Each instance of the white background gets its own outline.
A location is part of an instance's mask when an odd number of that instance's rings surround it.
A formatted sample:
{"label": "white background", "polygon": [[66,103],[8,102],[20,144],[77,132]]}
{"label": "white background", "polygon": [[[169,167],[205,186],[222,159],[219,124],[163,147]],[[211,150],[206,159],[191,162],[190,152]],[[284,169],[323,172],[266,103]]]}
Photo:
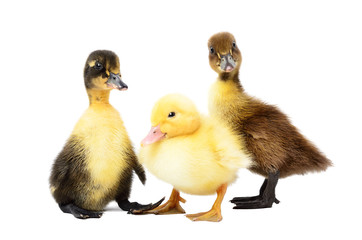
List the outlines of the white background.
{"label": "white background", "polygon": [[[194,239],[199,238],[266,239],[361,239],[360,223],[361,209],[361,161],[360,148],[361,122],[362,38],[361,34],[362,10],[357,1],[211,1],[197,2],[193,0],[176,3],[169,1],[62,1],[58,4],[51,1],[3,1],[0,8],[1,36],[0,52],[1,84],[0,104],[1,170],[0,176],[1,202],[1,239],[51,239]],[[231,198],[237,196],[256,195],[264,178],[241,169],[239,180],[228,188],[222,207],[224,220],[220,223],[192,222],[182,215],[158,216],[133,216],[119,210],[114,202],[109,205],[101,219],[81,221],[59,210],[48,189],[48,179],[53,161],[65,142],[76,122],[88,105],[82,73],[86,58],[92,50],[109,49],[120,55],[122,78],[130,86],[127,92],[112,92],[110,101],[120,112],[136,149],[150,128],[149,115],[154,102],[163,95],[172,92],[184,93],[194,100],[201,112],[207,113],[207,97],[209,86],[216,80],[216,75],[208,65],[207,39],[218,31],[228,31],[234,34],[243,56],[240,78],[247,92],[279,107],[290,116],[293,123],[333,161],[334,166],[323,173],[295,176],[280,180],[277,189],[277,196],[281,203],[270,209],[258,210],[232,210]],[[131,200],[148,204],[170,194],[172,187],[147,173],[148,179],[145,187],[135,177]],[[183,194],[188,203],[183,205],[188,214],[209,210],[216,196],[193,196]]]}

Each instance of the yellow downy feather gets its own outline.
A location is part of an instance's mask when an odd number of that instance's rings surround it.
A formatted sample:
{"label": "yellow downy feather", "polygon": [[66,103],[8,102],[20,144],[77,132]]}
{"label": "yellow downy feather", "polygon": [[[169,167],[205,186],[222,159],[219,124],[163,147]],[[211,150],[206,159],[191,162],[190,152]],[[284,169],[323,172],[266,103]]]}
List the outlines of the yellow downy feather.
{"label": "yellow downy feather", "polygon": [[76,125],[72,133],[72,135],[76,136],[85,147],[87,152],[86,164],[92,180],[94,183],[89,186],[96,186],[88,190],[92,193],[88,201],[89,204],[94,204],[108,192],[114,189],[117,185],[122,169],[126,168],[128,163],[123,159],[126,159],[125,153],[131,146],[131,144],[122,120],[117,110],[113,108],[110,104],[105,104],[91,104]]}

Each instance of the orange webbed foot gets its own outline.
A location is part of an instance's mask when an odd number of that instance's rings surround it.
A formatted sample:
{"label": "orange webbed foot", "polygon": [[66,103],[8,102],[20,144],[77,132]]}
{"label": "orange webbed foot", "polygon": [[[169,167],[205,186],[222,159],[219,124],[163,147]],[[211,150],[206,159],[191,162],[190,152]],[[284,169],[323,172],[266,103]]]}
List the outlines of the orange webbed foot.
{"label": "orange webbed foot", "polygon": [[215,201],[215,202],[210,211],[206,212],[203,212],[195,214],[187,214],[186,217],[193,221],[207,221],[218,222],[222,220],[221,209],[221,204],[223,199],[226,192],[227,186],[226,184],[222,184],[217,190],[217,198]]}
{"label": "orange webbed foot", "polygon": [[212,208],[211,210],[207,212],[203,212],[195,214],[187,214],[186,217],[193,221],[205,221],[218,222],[222,220],[221,210],[219,209]]}

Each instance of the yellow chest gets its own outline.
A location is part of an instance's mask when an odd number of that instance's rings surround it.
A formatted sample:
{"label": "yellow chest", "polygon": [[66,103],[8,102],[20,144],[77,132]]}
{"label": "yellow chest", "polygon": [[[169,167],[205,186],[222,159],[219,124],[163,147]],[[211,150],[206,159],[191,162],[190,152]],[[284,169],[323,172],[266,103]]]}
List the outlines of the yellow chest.
{"label": "yellow chest", "polygon": [[204,148],[200,145],[196,152],[193,146],[186,144],[169,144],[162,144],[158,147],[149,146],[141,149],[141,158],[144,157],[144,164],[151,173],[160,179],[170,184],[178,190],[189,194],[204,195],[215,193],[216,188],[222,184],[219,182],[225,182],[228,174],[224,168],[218,164],[213,154],[209,150]]}
{"label": "yellow chest", "polygon": [[239,90],[232,81],[223,81],[217,80],[211,87],[209,93],[209,109],[210,115],[223,119],[236,109],[240,109],[246,100],[241,96],[241,92]]}
{"label": "yellow chest", "polygon": [[119,179],[122,170],[128,166],[126,154],[131,147],[130,140],[124,127],[123,122],[119,114],[109,103],[108,106],[90,106],[78,122],[75,127],[72,134],[78,138],[86,148],[86,165],[90,175],[93,185],[97,188],[106,190],[115,187]]}
{"label": "yellow chest", "polygon": [[235,180],[237,170],[243,163],[245,158],[243,153],[240,153],[239,146],[236,142],[236,138],[232,137],[230,132],[222,129],[216,121],[212,128],[206,127],[204,122],[202,129],[192,135],[181,137],[166,139],[160,142],[142,147],[139,154],[140,160],[147,168],[150,172],[160,179],[172,185],[177,189],[185,193],[201,195],[208,194],[213,194],[220,185],[224,183],[229,183]]}

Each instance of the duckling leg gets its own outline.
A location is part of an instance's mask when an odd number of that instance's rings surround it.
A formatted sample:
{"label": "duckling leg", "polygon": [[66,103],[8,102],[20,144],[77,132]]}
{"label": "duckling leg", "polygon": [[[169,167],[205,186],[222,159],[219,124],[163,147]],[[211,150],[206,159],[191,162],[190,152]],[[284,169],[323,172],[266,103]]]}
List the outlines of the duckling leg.
{"label": "duckling leg", "polygon": [[268,179],[265,179],[265,180],[260,190],[260,194],[258,196],[252,197],[237,197],[231,200],[232,204],[233,203],[237,205],[233,208],[236,209],[249,209],[268,208],[272,207],[273,203],[277,203],[277,205],[280,201],[276,198],[275,194],[275,190],[279,177],[279,171],[273,173],[272,172],[268,174]]}
{"label": "duckling leg", "polygon": [[266,187],[267,183],[268,183],[268,179],[266,178],[263,183],[259,191],[259,195],[250,197],[235,197],[231,200],[229,201],[233,203],[241,202],[245,202],[254,201],[258,199],[261,199]]}
{"label": "duckling leg", "polygon": [[59,208],[65,213],[69,213],[73,215],[75,217],[79,219],[95,218],[99,218],[101,217],[103,213],[100,211],[92,211],[84,209],[81,208],[75,205],[70,203],[71,204],[64,204],[66,205],[60,204],[59,203]]}
{"label": "duckling leg", "polygon": [[186,217],[193,221],[207,221],[218,222],[222,220],[221,209],[221,204],[222,202],[227,189],[227,184],[222,184],[217,190],[217,198],[214,203],[210,211],[206,212],[203,212],[195,214],[187,214]]}
{"label": "duckling leg", "polygon": [[143,209],[137,210],[135,210],[131,213],[136,214],[174,214],[185,213],[184,209],[180,206],[180,202],[184,203],[187,201],[181,197],[179,192],[175,189],[173,189],[170,197],[168,201],[165,203],[153,209],[149,210],[141,210]]}

